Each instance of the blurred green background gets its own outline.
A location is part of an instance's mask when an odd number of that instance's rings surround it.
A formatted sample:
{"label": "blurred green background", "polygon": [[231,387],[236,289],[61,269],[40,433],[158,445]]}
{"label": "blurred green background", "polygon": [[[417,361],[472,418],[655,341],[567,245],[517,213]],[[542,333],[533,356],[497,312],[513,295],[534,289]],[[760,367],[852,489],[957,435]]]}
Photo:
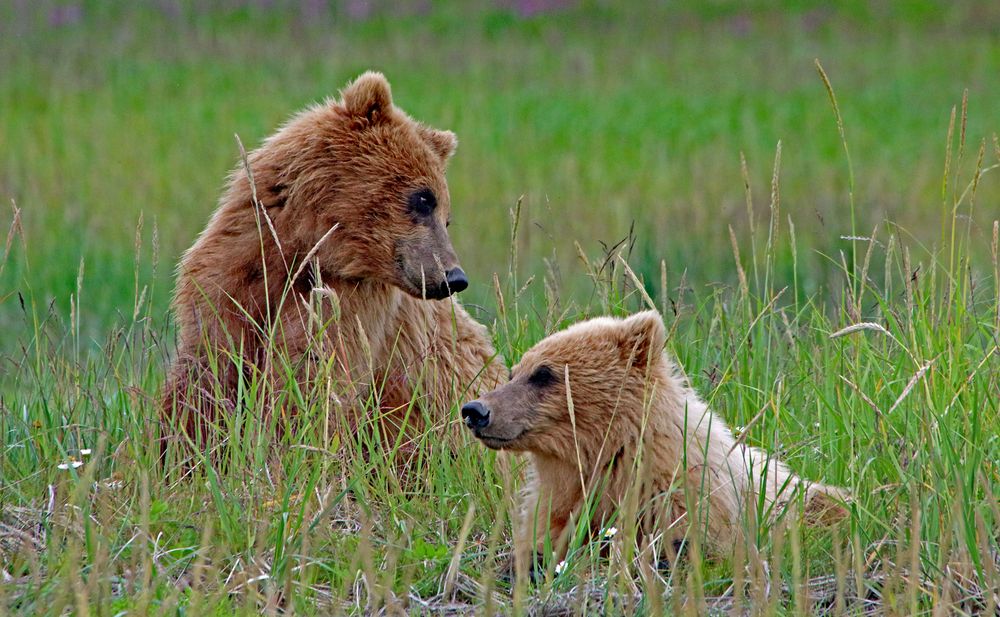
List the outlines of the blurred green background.
{"label": "blurred green background", "polygon": [[[396,103],[420,120],[456,131],[461,144],[448,172],[455,210],[452,237],[473,283],[465,301],[491,309],[491,274],[508,270],[511,210],[523,196],[519,275],[555,273],[563,302],[585,298],[589,288],[573,242],[593,256],[634,231],[632,260],[655,293],[662,258],[674,285],[683,272],[694,289],[736,278],[728,225],[745,248],[749,222],[740,167],[741,151],[749,167],[757,226],[766,226],[776,145],[781,145],[779,220],[794,227],[800,294],[825,294],[850,243],[849,173],[831,106],[813,60],[820,59],[837,92],[853,161],[858,235],[889,218],[912,247],[940,245],[943,221],[950,219],[950,202],[941,198],[948,120],[968,88],[965,167],[972,169],[982,139],[991,158],[1000,112],[1000,2],[775,2],[637,3],[528,0],[486,3],[233,0],[217,2],[12,2],[0,11],[0,230],[12,223],[12,200],[21,210],[22,236],[14,239],[0,276],[0,324],[8,350],[32,329],[19,297],[51,312],[55,322],[78,321],[84,339],[99,341],[122,314],[131,318],[137,299],[151,303],[154,319],[165,318],[176,260],[205,224],[238,154],[234,133],[251,148],[298,109],[329,96],[366,68],[381,70],[391,79]],[[973,254],[985,255],[991,222],[1000,210],[999,183],[983,182],[972,215]],[[775,269],[790,280],[792,259],[781,259]]]}

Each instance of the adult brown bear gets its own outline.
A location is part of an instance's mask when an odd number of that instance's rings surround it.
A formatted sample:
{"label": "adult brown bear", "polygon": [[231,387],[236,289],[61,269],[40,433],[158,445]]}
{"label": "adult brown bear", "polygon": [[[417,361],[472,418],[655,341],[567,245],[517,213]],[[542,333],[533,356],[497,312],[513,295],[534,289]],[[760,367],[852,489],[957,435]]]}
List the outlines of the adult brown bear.
{"label": "adult brown bear", "polygon": [[[474,321],[452,295],[468,285],[446,230],[452,211],[444,169],[457,144],[454,133],[422,125],[393,105],[389,85],[383,75],[369,71],[347,86],[339,101],[328,101],[300,112],[255,150],[232,173],[219,205],[205,230],[180,261],[174,302],[179,342],[177,357],[169,373],[162,402],[164,433],[176,428],[193,438],[225,426],[219,420],[243,404],[265,415],[279,406],[286,414],[298,399],[318,395],[334,401],[352,423],[373,421],[393,437],[405,423],[405,436],[451,424],[452,403],[495,386],[506,373],[483,326]],[[239,397],[253,385],[264,396]]]}

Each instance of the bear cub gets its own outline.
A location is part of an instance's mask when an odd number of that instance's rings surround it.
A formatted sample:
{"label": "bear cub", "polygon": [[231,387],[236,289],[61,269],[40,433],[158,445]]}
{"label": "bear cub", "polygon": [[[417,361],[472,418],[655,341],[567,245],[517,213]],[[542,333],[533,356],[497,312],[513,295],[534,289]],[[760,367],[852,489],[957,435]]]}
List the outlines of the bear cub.
{"label": "bear cub", "polygon": [[[706,553],[719,555],[732,550],[733,543],[746,537],[746,513],[761,510],[761,520],[772,520],[789,508],[794,512],[801,496],[807,523],[832,523],[847,516],[844,490],[806,481],[764,451],[744,445],[684,381],[673,361],[663,351],[666,333],[660,314],[650,310],[625,319],[603,317],[581,322],[544,339],[524,354],[519,364],[512,369],[509,382],[462,407],[463,418],[476,437],[488,448],[529,453],[528,485],[522,504],[522,529],[540,550],[548,530],[554,545],[591,496],[591,528],[609,524],[624,511],[637,512],[637,529],[661,556],[691,533],[704,533]],[[615,525],[628,527],[620,518]]]}

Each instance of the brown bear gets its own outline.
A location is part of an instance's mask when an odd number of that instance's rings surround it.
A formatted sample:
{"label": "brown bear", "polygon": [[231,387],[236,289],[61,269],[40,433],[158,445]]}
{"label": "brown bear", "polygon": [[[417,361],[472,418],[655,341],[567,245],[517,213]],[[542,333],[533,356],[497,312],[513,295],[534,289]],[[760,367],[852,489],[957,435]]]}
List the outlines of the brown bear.
{"label": "brown bear", "polygon": [[[419,123],[393,105],[389,84],[381,73],[367,72],[343,89],[340,101],[330,100],[296,114],[231,173],[219,205],[205,230],[180,261],[174,303],[180,347],[165,388],[161,418],[192,436],[231,412],[254,372],[276,393],[296,387],[302,392],[323,391],[344,409],[381,408],[385,428],[391,433],[404,424],[416,431],[448,425],[451,403],[496,385],[505,371],[485,328],[473,320],[452,295],[468,285],[447,232],[452,210],[444,170],[457,145],[455,134]],[[425,410],[435,427],[420,426],[421,413],[413,413],[412,402]],[[360,415],[351,422],[371,420]]]}
{"label": "brown bear", "polygon": [[590,512],[592,528],[610,522],[631,503],[641,535],[658,544],[652,548],[661,556],[690,532],[706,532],[708,555],[724,553],[744,533],[748,510],[756,512],[759,498],[763,497],[763,517],[772,518],[803,495],[807,521],[833,522],[846,515],[843,490],[800,479],[779,461],[761,450],[743,445],[679,375],[677,367],[664,352],[665,330],[660,314],[650,310],[625,319],[602,317],[579,323],[546,338],[525,353],[507,383],[462,407],[466,424],[488,448],[530,453],[529,479],[522,507],[522,533],[533,537],[540,550],[547,529],[554,542],[580,513],[586,499],[596,495]]}

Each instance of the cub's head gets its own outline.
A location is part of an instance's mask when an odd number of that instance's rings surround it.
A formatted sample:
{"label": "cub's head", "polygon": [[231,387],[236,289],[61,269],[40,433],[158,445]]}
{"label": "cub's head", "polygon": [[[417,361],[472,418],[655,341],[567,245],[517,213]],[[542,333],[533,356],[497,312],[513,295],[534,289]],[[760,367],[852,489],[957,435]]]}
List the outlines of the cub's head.
{"label": "cub's head", "polygon": [[519,364],[513,368],[508,383],[463,406],[462,415],[466,424],[487,447],[532,452],[572,461],[578,444],[582,451],[596,452],[607,439],[611,444],[621,440],[641,423],[644,408],[650,397],[652,385],[663,365],[662,351],[665,340],[665,329],[661,317],[653,310],[624,319],[602,317],[579,323],[546,338],[524,354]]}
{"label": "cub's head", "polygon": [[[273,222],[287,261],[313,254],[318,261],[321,277],[348,280],[374,280],[391,284],[416,297],[440,299],[465,289],[468,284],[446,230],[451,218],[451,204],[445,176],[446,165],[457,145],[456,135],[421,124],[393,105],[389,83],[381,73],[367,72],[343,89],[340,100],[332,100],[299,113],[249,157],[259,200]],[[232,190],[250,186],[241,170],[237,172]]]}

